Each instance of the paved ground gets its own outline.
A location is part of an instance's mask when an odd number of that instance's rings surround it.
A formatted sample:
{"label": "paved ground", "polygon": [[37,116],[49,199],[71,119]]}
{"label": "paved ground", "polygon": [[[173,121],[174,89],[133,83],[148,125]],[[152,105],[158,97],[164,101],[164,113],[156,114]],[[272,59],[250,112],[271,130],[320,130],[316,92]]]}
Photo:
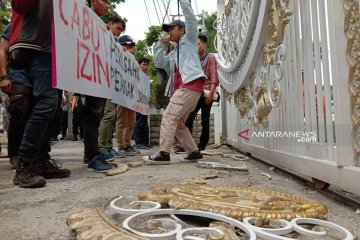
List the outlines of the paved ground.
{"label": "paved ground", "polygon": [[[12,184],[14,172],[10,167],[7,159],[0,159],[0,230],[1,234],[0,239],[6,240],[15,239],[70,239],[65,221],[69,215],[85,208],[93,208],[104,203],[108,199],[118,195],[123,195],[130,199],[135,200],[137,195],[142,192],[147,192],[152,187],[163,184],[180,182],[185,179],[198,175],[205,170],[196,167],[192,164],[179,162],[181,155],[173,156],[173,164],[168,166],[143,166],[139,168],[132,168],[124,174],[109,177],[104,174],[89,172],[82,163],[82,142],[63,141],[53,146],[53,158],[61,160],[65,167],[71,169],[72,173],[70,178],[58,180],[48,180],[46,187],[39,189],[22,189]],[[241,187],[253,187],[291,193],[325,203],[329,209],[329,220],[338,223],[354,232],[360,233],[360,214],[355,213],[356,209],[349,208],[315,191],[308,186],[293,180],[291,176],[276,170],[271,172],[268,166],[253,159],[245,163],[250,170],[249,174],[234,172],[222,171],[219,178],[207,181],[211,184],[226,184]],[[229,159],[223,159],[218,156],[206,156],[205,160],[221,162],[241,167],[242,163]],[[141,156],[116,161],[120,162],[141,160]],[[260,172],[269,172],[272,176],[272,180],[268,180],[265,176],[260,175]],[[154,150],[142,152],[145,154],[152,153]]]}

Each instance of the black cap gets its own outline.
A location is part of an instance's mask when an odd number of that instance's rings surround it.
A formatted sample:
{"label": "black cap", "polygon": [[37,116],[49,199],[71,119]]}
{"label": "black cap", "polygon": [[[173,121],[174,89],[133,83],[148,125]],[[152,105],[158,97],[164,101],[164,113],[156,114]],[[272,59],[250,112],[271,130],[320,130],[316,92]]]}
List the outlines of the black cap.
{"label": "black cap", "polygon": [[119,41],[120,45],[131,45],[135,46],[136,45],[134,39],[132,38],[128,35],[122,35],[121,37],[120,35]]}
{"label": "black cap", "polygon": [[172,27],[176,26],[180,26],[184,28],[185,28],[185,23],[183,21],[179,20],[173,20],[173,21],[167,24],[163,24],[161,29],[166,32],[169,32],[169,28]]}

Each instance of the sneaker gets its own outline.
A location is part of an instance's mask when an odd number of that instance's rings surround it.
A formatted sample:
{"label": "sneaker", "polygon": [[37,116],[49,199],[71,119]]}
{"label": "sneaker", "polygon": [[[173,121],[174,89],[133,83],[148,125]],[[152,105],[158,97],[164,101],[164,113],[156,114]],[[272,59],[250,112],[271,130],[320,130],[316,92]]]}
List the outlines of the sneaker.
{"label": "sneaker", "polygon": [[161,151],[153,155],[147,156],[145,156],[142,158],[147,164],[152,165],[166,165],[170,164],[170,156],[169,154],[165,154]]}
{"label": "sneaker", "polygon": [[96,156],[95,159],[88,164],[88,169],[89,171],[100,172],[106,172],[111,169],[115,167],[114,166],[101,159],[100,154]]}
{"label": "sneaker", "polygon": [[75,135],[72,139],[72,141],[78,141],[78,137],[76,136]]}
{"label": "sneaker", "polygon": [[115,156],[115,158],[124,158],[125,157],[125,153],[124,152],[121,154],[115,150],[113,149],[108,150],[109,153]]}
{"label": "sneaker", "polygon": [[63,169],[61,169],[62,165],[60,162],[53,159],[49,159],[51,160],[46,160],[40,161],[39,167],[40,175],[46,179],[63,178],[64,178],[68,177],[71,173],[71,171],[65,168]]}
{"label": "sneaker", "polygon": [[125,151],[123,150],[125,149],[119,149],[117,152],[121,159],[122,158],[126,156],[126,155]]}
{"label": "sneaker", "polygon": [[15,185],[19,185],[19,187],[24,188],[39,188],[45,186],[46,182],[44,178],[43,177],[39,175],[39,170],[37,166],[36,167],[36,162],[24,162],[20,160],[17,166],[16,171],[15,178],[14,176],[13,182]]}
{"label": "sneaker", "polygon": [[120,151],[118,152],[122,151],[120,152],[124,152],[125,156],[134,156],[137,154],[133,151],[131,151],[131,149],[129,147],[125,147],[118,150]]}
{"label": "sneaker", "polygon": [[196,161],[203,158],[203,155],[199,152],[201,151],[197,150],[189,154],[181,160],[188,161]]}
{"label": "sneaker", "polygon": [[136,150],[133,146],[129,146],[125,148],[125,151],[133,152],[134,154],[138,154],[142,153],[138,150]]}
{"label": "sneaker", "polygon": [[92,161],[89,159],[89,156],[88,158],[85,154],[83,158],[83,162],[84,164],[88,164]]}
{"label": "sneaker", "polygon": [[185,149],[182,147],[178,147],[175,151],[176,154],[182,154],[186,153]]}
{"label": "sneaker", "polygon": [[100,152],[97,156],[97,158],[98,158],[103,161],[109,162],[113,161],[116,157],[117,156],[108,151],[102,151],[104,152]]}
{"label": "sneaker", "polygon": [[144,144],[138,144],[134,146],[136,147],[134,148],[140,149],[149,150],[150,148]]}

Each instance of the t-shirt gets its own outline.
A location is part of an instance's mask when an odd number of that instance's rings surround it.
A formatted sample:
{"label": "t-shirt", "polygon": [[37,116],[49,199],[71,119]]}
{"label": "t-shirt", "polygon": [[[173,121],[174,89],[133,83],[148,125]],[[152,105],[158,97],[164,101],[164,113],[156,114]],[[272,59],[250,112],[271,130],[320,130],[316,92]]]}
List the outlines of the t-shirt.
{"label": "t-shirt", "polygon": [[180,73],[176,65],[175,67],[175,86],[174,91],[180,88],[185,88],[197,91],[201,93],[203,92],[203,79],[201,78],[199,78],[190,82],[185,84],[182,82],[182,78]]}
{"label": "t-shirt", "polygon": [[7,26],[6,24],[6,27],[5,27],[1,36],[2,37],[8,40],[10,39],[10,29],[11,25],[10,22]]}

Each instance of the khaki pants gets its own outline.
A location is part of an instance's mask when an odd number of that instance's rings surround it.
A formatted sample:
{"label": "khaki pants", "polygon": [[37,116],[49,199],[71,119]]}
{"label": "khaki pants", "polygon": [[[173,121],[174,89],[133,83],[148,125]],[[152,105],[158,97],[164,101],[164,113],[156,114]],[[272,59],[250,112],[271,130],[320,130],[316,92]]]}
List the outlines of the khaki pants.
{"label": "khaki pants", "polygon": [[116,138],[119,150],[121,148],[127,147],[131,145],[131,138],[134,130],[136,119],[136,112],[132,110],[122,106],[117,106],[117,110],[116,131]]}
{"label": "khaki pants", "polygon": [[182,89],[177,89],[171,98],[169,103],[163,115],[161,124],[160,135],[160,151],[162,151],[170,153],[173,142],[175,137],[179,142],[181,146],[185,149],[187,153],[191,153],[199,149],[198,148],[189,130],[185,125],[186,120],[191,112],[194,110],[201,95],[201,93],[196,91],[184,88],[180,88]]}
{"label": "khaki pants", "polygon": [[113,139],[113,125],[115,121],[116,115],[116,107],[118,106],[109,99],[107,99],[106,102],[102,119],[100,123],[99,132],[99,136],[98,140],[99,144],[99,151],[101,152],[109,150],[113,148],[112,137]]}

